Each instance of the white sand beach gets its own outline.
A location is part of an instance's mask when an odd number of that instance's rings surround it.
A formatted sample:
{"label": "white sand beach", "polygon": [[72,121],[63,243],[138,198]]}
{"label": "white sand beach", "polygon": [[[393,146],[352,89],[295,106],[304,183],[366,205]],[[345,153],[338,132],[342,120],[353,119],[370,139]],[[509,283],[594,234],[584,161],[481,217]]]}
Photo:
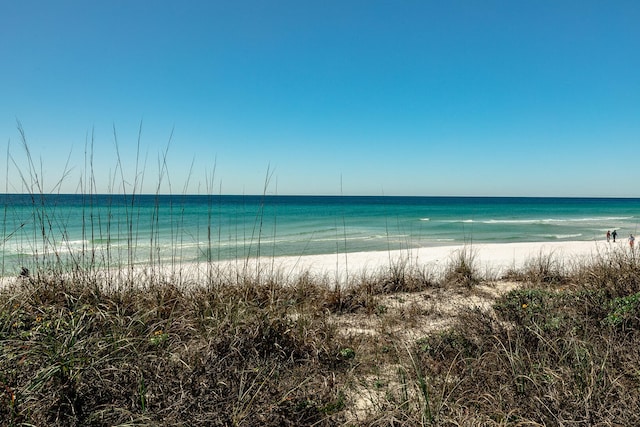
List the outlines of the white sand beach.
{"label": "white sand beach", "polygon": [[[151,274],[156,277],[164,275],[174,277],[178,274],[182,283],[198,283],[212,273],[234,276],[239,272],[244,272],[251,276],[257,273],[265,277],[276,276],[285,280],[298,278],[304,272],[316,277],[326,277],[331,281],[345,283],[351,278],[374,275],[387,271],[391,267],[400,265],[424,269],[436,275],[445,270],[463,251],[472,256],[474,266],[482,274],[492,277],[497,277],[509,270],[523,268],[526,263],[541,257],[550,257],[565,266],[587,262],[615,251],[629,250],[628,241],[624,239],[615,243],[603,241],[530,242],[508,243],[474,244],[415,248],[403,250],[362,252],[296,256],[268,257],[216,262],[210,265],[205,263],[191,263],[170,267],[166,266],[150,268],[138,266],[133,271],[133,276],[144,281],[143,276]],[[14,281],[17,277],[4,277],[0,281],[4,285]]]}
{"label": "white sand beach", "polygon": [[[373,275],[400,263],[427,269],[437,274],[449,265],[463,250],[473,256],[474,265],[482,273],[498,276],[510,269],[519,269],[531,261],[542,256],[549,256],[565,265],[586,262],[600,256],[605,256],[614,250],[628,250],[628,244],[625,239],[615,243],[603,241],[530,242],[510,243],[475,244],[416,248],[404,250],[345,253],[336,254],[275,257],[265,257],[260,259],[219,262],[214,265],[221,270],[245,269],[264,272],[277,272],[285,277],[293,278],[305,272],[315,276],[324,276],[342,281],[346,278],[365,274]],[[198,265],[198,269],[201,275],[203,265]]]}

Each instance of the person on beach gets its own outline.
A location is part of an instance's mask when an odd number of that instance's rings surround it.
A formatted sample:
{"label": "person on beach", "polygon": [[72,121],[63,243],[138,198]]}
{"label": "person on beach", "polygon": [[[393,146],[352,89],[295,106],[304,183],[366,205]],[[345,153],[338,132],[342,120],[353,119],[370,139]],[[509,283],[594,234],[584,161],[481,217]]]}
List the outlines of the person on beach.
{"label": "person on beach", "polygon": [[613,241],[614,243],[616,242],[617,232],[615,229],[612,234]]}
{"label": "person on beach", "polygon": [[634,244],[635,238],[632,233],[631,235],[630,233],[629,240],[629,244],[631,249],[635,248],[634,247]]}
{"label": "person on beach", "polygon": [[610,242],[611,234],[610,230],[608,230],[606,234],[606,238],[607,242]]}

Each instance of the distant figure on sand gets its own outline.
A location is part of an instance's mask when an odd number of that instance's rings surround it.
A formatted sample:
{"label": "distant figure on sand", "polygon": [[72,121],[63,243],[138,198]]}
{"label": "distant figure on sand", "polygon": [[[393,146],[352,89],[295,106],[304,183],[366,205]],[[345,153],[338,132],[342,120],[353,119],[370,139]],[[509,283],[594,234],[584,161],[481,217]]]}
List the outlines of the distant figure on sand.
{"label": "distant figure on sand", "polygon": [[606,238],[607,242],[610,242],[611,234],[610,230],[608,230],[606,234]]}
{"label": "distant figure on sand", "polygon": [[635,248],[634,247],[634,243],[635,239],[633,235],[634,234],[630,234],[629,239],[629,244],[631,249]]}
{"label": "distant figure on sand", "polygon": [[617,232],[615,229],[612,234],[613,241],[614,243],[616,242]]}

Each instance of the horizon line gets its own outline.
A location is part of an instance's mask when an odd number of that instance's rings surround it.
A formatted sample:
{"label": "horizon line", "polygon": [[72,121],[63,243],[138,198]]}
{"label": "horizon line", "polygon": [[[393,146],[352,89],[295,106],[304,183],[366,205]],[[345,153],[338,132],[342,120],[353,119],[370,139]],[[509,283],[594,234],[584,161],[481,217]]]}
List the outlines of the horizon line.
{"label": "horizon line", "polygon": [[205,193],[148,193],[144,192],[136,193],[124,193],[120,192],[112,193],[86,193],[42,192],[34,193],[24,192],[22,193],[18,192],[12,193],[0,192],[1,196],[30,196],[34,197],[39,196],[161,196],[192,197],[196,196],[209,197],[215,196],[216,197],[316,197],[320,198],[327,197],[335,198],[346,197],[371,198],[467,198],[476,198],[529,199],[608,199],[612,200],[619,199],[640,199],[640,196],[576,196],[524,195],[520,196],[508,195],[397,195],[345,194],[277,194],[273,193],[261,194]]}

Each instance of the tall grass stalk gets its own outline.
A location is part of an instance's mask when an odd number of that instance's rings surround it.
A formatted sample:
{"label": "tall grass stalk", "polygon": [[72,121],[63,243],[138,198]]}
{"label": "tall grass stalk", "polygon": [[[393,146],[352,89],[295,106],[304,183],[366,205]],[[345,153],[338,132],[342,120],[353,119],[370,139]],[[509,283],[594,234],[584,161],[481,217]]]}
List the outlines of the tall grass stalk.
{"label": "tall grass stalk", "polygon": [[[3,207],[3,221],[2,234],[3,238],[2,243],[2,259],[0,267],[0,274],[4,274],[5,270],[5,257],[6,251],[5,246],[8,240],[13,236],[14,232],[8,232],[7,227],[8,223],[7,222],[8,207],[6,203]],[[10,144],[7,144],[6,160],[5,169],[5,193],[9,195],[9,162]]]}
{"label": "tall grass stalk", "polygon": [[[116,129],[114,124],[113,131],[114,142],[117,158],[117,168],[120,172],[121,178],[121,188],[123,196],[125,200],[125,209],[126,225],[127,229],[125,234],[127,238],[127,281],[129,285],[133,285],[133,269],[135,258],[138,239],[138,230],[137,225],[139,222],[140,208],[136,208],[136,199],[138,188],[144,179],[144,172],[141,177],[139,170],[140,166],[140,147],[142,131],[142,121],[139,127],[136,147],[135,168],[133,182],[129,183],[125,178],[124,173],[124,168],[120,151]],[[130,193],[127,190],[127,184],[131,186]],[[134,234],[134,224],[136,225]]]}
{"label": "tall grass stalk", "polygon": [[[485,306],[432,316],[449,299],[479,297],[491,286],[476,268],[474,247],[468,246],[450,261],[442,277],[403,258],[374,274],[331,279],[314,277],[310,272],[285,278],[272,264],[266,275],[259,265],[249,272],[248,255],[261,255],[266,196],[272,173],[268,168],[263,196],[251,230],[236,228],[236,238],[247,237],[246,253],[236,254],[237,270],[214,269],[215,225],[214,174],[207,177],[206,190],[209,196],[205,248],[197,247],[208,267],[205,281],[184,281],[175,271],[183,254],[172,248],[183,243],[185,217],[176,203],[162,210],[159,184],[151,210],[144,210],[138,202],[146,174],[146,161],[142,161],[139,130],[134,177],[128,181],[120,152],[105,197],[98,194],[95,183],[93,133],[85,148],[86,170],[78,187],[87,194],[81,216],[82,249],[92,253],[67,256],[73,250],[59,206],[50,206],[43,183],[42,166],[37,167],[21,130],[27,167],[22,169],[7,150],[7,165],[14,165],[33,206],[29,225],[17,235],[33,247],[32,272],[0,289],[0,425],[244,425],[248,426],[513,425],[640,425],[640,261],[629,249],[610,252],[568,270],[553,257],[540,257],[518,274],[523,283]],[[353,410],[360,396],[353,384],[369,384],[360,378],[389,378],[394,388],[380,381],[361,394],[378,397],[374,405]],[[336,256],[348,262],[345,214],[341,230],[336,226]],[[158,179],[169,180],[168,145],[158,158]],[[159,236],[168,218],[171,251],[166,259]],[[139,249],[147,240],[140,225],[151,216],[149,251]],[[4,246],[14,227],[7,227],[11,207],[4,205]],[[51,192],[60,196],[60,183],[70,176],[66,166],[60,179]],[[153,268],[145,277],[137,268],[140,261]],[[114,224],[112,218],[124,210],[125,222]],[[96,240],[107,241],[104,251],[97,249]],[[223,242],[219,225],[217,247]],[[124,238],[124,248],[115,245]]]}

